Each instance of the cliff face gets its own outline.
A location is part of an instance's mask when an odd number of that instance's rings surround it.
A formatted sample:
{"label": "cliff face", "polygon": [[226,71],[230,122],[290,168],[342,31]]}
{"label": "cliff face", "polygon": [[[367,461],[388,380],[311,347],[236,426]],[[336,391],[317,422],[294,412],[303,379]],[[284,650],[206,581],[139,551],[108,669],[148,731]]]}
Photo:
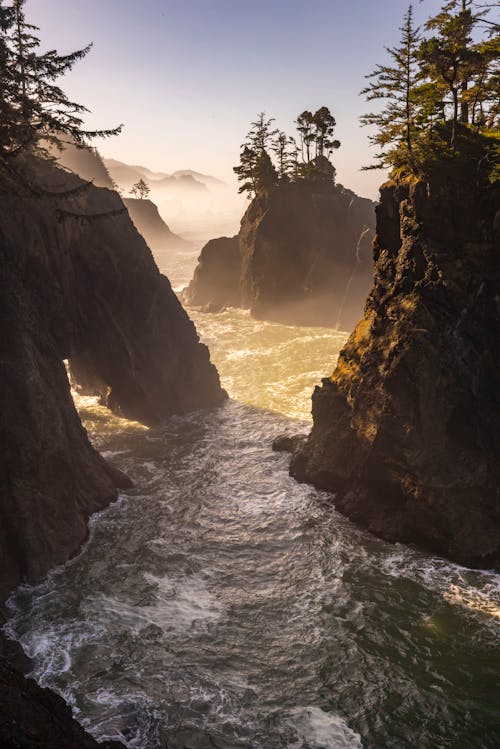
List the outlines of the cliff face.
{"label": "cliff face", "polygon": [[268,196],[254,198],[242,219],[239,237],[239,266],[235,250],[237,244],[232,239],[230,264],[226,265],[229,253],[228,240],[213,240],[202,252],[197,270],[186,295],[188,303],[248,307],[255,318],[301,325],[321,325],[350,329],[360,317],[373,277],[371,245],[375,218],[373,203],[339,187],[325,192],[312,192],[311,188],[293,185],[280,188]]}
{"label": "cliff face", "polygon": [[500,565],[500,419],[498,373],[500,365],[498,291],[500,278],[499,237],[494,223],[500,195],[497,188],[418,184],[410,186],[389,184],[383,187],[377,213],[377,234],[375,244],[375,281],[364,315],[340,355],[336,370],[313,394],[313,428],[306,442],[298,447],[292,459],[291,472],[298,479],[336,493],[335,506],[367,529],[391,541],[414,542],[467,565]]}
{"label": "cliff face", "polygon": [[[75,552],[86,537],[88,516],[117,497],[117,488],[128,485],[128,479],[105,462],[91,446],[74,407],[63,360],[70,359],[75,377],[98,383],[109,406],[128,417],[152,424],[174,413],[179,413],[220,403],[225,396],[205,346],[200,344],[194,327],[172,291],[168,280],[159,273],[147,245],[137,232],[116,193],[92,187],[71,199],[64,199],[64,216],[53,199],[29,199],[3,193],[0,208],[0,428],[2,451],[0,458],[0,595],[4,594],[24,577],[34,580]],[[61,172],[53,168],[43,174],[47,185],[61,185]],[[99,214],[111,212],[107,217],[83,220],[65,214]],[[83,183],[72,175],[65,186],[77,187]]]}
{"label": "cliff face", "polygon": [[56,149],[52,149],[53,156],[57,159],[58,163],[78,175],[85,181],[90,181],[97,187],[104,187],[109,189],[113,189],[113,182],[109,173],[97,149],[91,148],[78,148],[72,144],[66,144],[62,151]]}
{"label": "cliff face", "polygon": [[277,191],[268,198],[258,198],[251,203],[242,221],[240,235],[242,262],[241,287],[243,305],[250,307],[253,317],[293,324],[336,326],[346,330],[352,328],[360,316],[373,279],[371,248],[375,218],[373,203],[341,190],[316,194],[309,191],[291,188]]}
{"label": "cliff face", "polygon": [[154,249],[182,248],[188,244],[185,240],[171,231],[169,227],[163,220],[159,213],[157,206],[151,200],[147,199],[124,198],[123,201],[135,226],[150,247]]}
{"label": "cliff face", "polygon": [[223,237],[211,240],[204,246],[198,259],[198,264],[195,270],[193,279],[183,293],[183,300],[190,305],[217,309],[226,306],[240,307],[241,299],[240,287],[241,259],[238,235],[231,238]]}

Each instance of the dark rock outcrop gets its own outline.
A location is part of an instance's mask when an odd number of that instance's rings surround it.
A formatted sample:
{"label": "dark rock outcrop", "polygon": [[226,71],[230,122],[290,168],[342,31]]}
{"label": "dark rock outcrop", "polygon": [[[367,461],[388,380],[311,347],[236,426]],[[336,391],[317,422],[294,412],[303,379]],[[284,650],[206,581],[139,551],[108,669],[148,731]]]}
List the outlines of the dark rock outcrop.
{"label": "dark rock outcrop", "polygon": [[57,149],[52,149],[53,155],[62,166],[81,177],[85,182],[91,182],[97,187],[104,187],[110,189],[114,189],[113,181],[104,162],[96,148],[79,148],[75,145],[69,143],[64,146],[61,152]]}
{"label": "dark rock outcrop", "polygon": [[157,206],[150,199],[123,198],[123,201],[135,226],[146,242],[153,250],[157,249],[180,248],[186,247],[189,243],[181,237],[172,232],[160,215]]}
{"label": "dark rock outcrop", "polygon": [[20,671],[13,667],[11,658],[6,658],[1,654],[2,646],[2,638],[0,633],[0,748],[5,749],[124,749],[122,742],[110,741],[99,743],[93,739],[73,717],[71,709],[60,696],[51,690],[39,686],[34,680],[24,677]]}
{"label": "dark rock outcrop", "polygon": [[[130,486],[130,480],[106,461],[92,448],[74,405],[63,359],[70,359],[73,379],[100,393],[109,405],[124,415],[152,424],[171,414],[219,404],[225,397],[206,347],[200,344],[194,327],[173,292],[167,279],[159,273],[148,247],[135,228],[119,196],[109,190],[84,186],[80,179],[48,163],[33,164],[38,184],[51,191],[74,190],[73,197],[20,197],[1,184],[0,221],[0,535],[0,603],[21,579],[35,580],[74,554],[86,538],[88,516],[117,498],[117,489]],[[0,746],[23,749],[124,749],[120,742],[97,743],[72,716],[71,710],[62,698],[23,676],[30,668],[19,647],[0,633]]]}
{"label": "dark rock outcrop", "polygon": [[[225,395],[206,347],[200,344],[195,329],[164,276],[159,273],[147,245],[135,229],[117,193],[91,186],[71,199],[25,198],[5,193],[0,204],[0,430],[2,449],[0,460],[0,597],[24,578],[37,579],[50,568],[67,560],[86,539],[88,516],[117,497],[117,488],[129,485],[128,479],[104,460],[92,447],[75,409],[63,360],[73,362],[75,377],[98,383],[109,406],[125,416],[150,424],[172,415],[220,403]],[[45,165],[40,176],[47,186],[61,185],[62,171]],[[66,177],[66,187],[78,189],[83,183],[75,176]],[[89,220],[74,217],[81,214],[107,215]]]}
{"label": "dark rock outcrop", "polygon": [[238,235],[231,238],[225,237],[210,240],[202,249],[193,278],[188,287],[183,291],[182,298],[189,305],[204,307],[208,309],[210,305],[219,310],[226,306],[236,307],[240,305],[240,283],[241,261]]}
{"label": "dark rock outcrop", "polygon": [[313,427],[307,442],[293,454],[291,475],[336,494],[335,507],[375,534],[392,541],[411,542],[469,566],[500,566],[500,411],[498,377],[500,369],[498,292],[500,279],[499,236],[495,236],[494,219],[499,200],[499,188],[452,184],[388,184],[383,187],[377,213],[377,234],[375,244],[375,281],[364,315],[340,355],[335,371],[313,394]]}
{"label": "dark rock outcrop", "polygon": [[[372,243],[375,223],[374,204],[339,186],[315,193],[310,186],[292,185],[281,187],[268,196],[254,198],[243,217],[238,238],[212,240],[202,251],[194,277],[185,293],[184,299],[190,304],[202,306],[208,302],[222,306],[238,306],[249,308],[253,317],[290,324],[330,326],[350,330],[359,318],[373,280]],[[236,252],[238,239],[239,259]]]}
{"label": "dark rock outcrop", "polygon": [[273,451],[278,452],[296,453],[304,444],[306,439],[306,435],[279,435],[273,440],[272,447]]}

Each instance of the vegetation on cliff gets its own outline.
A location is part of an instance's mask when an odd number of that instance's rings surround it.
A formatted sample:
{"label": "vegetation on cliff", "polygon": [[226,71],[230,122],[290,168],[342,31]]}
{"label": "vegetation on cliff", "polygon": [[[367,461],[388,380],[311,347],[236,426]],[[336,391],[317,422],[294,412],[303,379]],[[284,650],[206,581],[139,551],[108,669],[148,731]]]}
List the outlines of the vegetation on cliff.
{"label": "vegetation on cliff", "polygon": [[499,177],[500,81],[498,64],[500,52],[500,26],[488,18],[489,5],[471,0],[451,0],[443,5],[438,13],[427,21],[422,31],[415,26],[411,4],[404,17],[399,46],[387,49],[389,62],[378,66],[367,76],[369,83],[362,91],[368,101],[383,101],[382,109],[363,115],[361,124],[376,127],[370,138],[371,142],[379,149],[374,164],[367,168],[389,168],[395,178],[409,175],[419,178],[448,174],[477,181],[493,181]]}
{"label": "vegetation on cliff", "polygon": [[119,133],[122,126],[101,130],[86,130],[83,125],[83,116],[88,111],[86,107],[70,99],[56,81],[88,54],[92,45],[62,56],[55,50],[40,52],[40,40],[36,35],[38,28],[27,21],[24,12],[25,0],[14,0],[10,4],[0,3],[0,85],[2,93],[0,101],[0,176],[4,184],[33,193],[40,192],[41,187],[36,185],[31,168],[33,161],[25,156],[54,158],[53,149],[63,148],[66,144],[74,144],[78,147],[88,147],[90,140],[97,137],[107,137]]}
{"label": "vegetation on cliff", "polygon": [[247,192],[249,197],[269,195],[278,188],[292,184],[305,186],[316,191],[326,191],[334,187],[336,171],[330,159],[332,152],[340,147],[340,142],[333,137],[336,121],[327,106],[323,106],[314,113],[306,110],[299,115],[296,121],[298,139],[272,127],[275,119],[266,117],[265,113],[261,112],[253,123],[241,147],[240,164],[233,169],[241,183],[239,192]]}
{"label": "vegetation on cliff", "polygon": [[393,179],[381,188],[374,247],[375,279],[363,316],[341,353],[334,373],[313,394],[313,428],[307,439],[293,443],[292,475],[334,493],[336,507],[364,527],[389,540],[411,542],[468,565],[500,567],[500,511],[498,495],[500,457],[498,388],[495,374],[500,366],[496,341],[499,323],[496,298],[500,275],[498,256],[499,229],[498,150],[498,25],[488,21],[475,2],[451,0],[426,25],[424,39],[414,27],[411,6],[405,17],[401,46],[390,50],[391,66],[378,66],[365,92],[369,99],[384,99],[385,110],[364,116],[364,123],[378,127],[372,141],[381,149],[375,166],[391,167]]}

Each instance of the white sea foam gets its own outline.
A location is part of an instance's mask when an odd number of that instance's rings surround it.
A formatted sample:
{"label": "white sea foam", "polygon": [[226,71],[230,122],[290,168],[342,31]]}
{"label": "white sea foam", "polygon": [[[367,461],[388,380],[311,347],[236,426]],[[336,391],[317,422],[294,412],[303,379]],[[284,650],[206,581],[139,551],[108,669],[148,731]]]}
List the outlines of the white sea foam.
{"label": "white sea foam", "polygon": [[392,577],[406,577],[441,595],[445,601],[457,606],[493,631],[500,632],[500,576],[494,572],[472,570],[439,558],[428,557],[402,546],[401,549],[390,554],[381,561],[380,568],[382,572]]}
{"label": "white sea foam", "polygon": [[287,722],[293,727],[297,734],[298,740],[288,744],[288,749],[302,749],[306,747],[310,749],[362,749],[361,737],[349,727],[344,719],[337,715],[326,712],[318,707],[297,707],[289,712]]}

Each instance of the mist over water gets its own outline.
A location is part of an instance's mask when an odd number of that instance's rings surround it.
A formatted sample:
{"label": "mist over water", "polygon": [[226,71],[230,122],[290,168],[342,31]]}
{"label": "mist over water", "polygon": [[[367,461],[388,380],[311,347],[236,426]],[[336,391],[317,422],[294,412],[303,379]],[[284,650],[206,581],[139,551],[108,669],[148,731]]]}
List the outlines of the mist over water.
{"label": "mist over water", "polygon": [[[498,746],[500,582],[494,573],[471,571],[400,545],[389,545],[359,530],[334,510],[331,497],[288,477],[288,457],[271,451],[271,443],[276,434],[306,432],[310,426],[310,396],[314,385],[331,372],[347,334],[319,328],[295,328],[252,320],[245,311],[231,309],[216,315],[192,314],[202,338],[208,345],[231,399],[221,409],[174,418],[155,430],[117,418],[90,398],[76,398],[83,420],[96,446],[134,479],[135,487],[91,521],[91,536],[81,555],[36,586],[22,586],[11,600],[10,629],[34,660],[34,674],[41,683],[61,691],[85,726],[98,738],[121,738],[130,748],[151,749],[163,746],[169,733],[182,726],[216,731],[258,749],[393,749],[418,748],[491,749]],[[178,290],[191,279],[197,248],[179,253],[157,253],[158,263]]]}

